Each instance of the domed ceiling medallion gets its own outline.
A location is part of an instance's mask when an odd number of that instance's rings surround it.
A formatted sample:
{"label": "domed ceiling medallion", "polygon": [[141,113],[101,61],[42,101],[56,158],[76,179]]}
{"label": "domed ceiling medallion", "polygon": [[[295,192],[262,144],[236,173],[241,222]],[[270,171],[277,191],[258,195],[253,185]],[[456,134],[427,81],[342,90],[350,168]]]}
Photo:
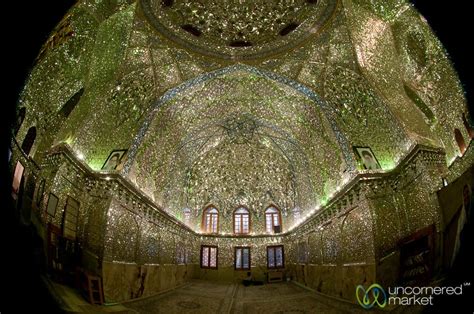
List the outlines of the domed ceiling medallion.
{"label": "domed ceiling medallion", "polygon": [[339,1],[335,0],[277,0],[273,1],[263,0],[202,0],[198,1],[184,0],[140,0],[141,7],[149,23],[158,31],[169,39],[187,48],[209,56],[235,60],[242,60],[260,58],[279,53],[301,44],[310,37],[315,35],[329,22],[335,11]]}

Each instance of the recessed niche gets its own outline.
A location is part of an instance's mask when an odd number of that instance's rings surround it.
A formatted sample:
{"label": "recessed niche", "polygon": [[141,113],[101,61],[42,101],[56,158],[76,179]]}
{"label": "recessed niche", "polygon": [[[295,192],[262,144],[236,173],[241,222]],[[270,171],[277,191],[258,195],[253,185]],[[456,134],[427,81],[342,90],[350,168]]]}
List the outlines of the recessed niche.
{"label": "recessed niche", "polygon": [[429,107],[417,94],[413,89],[406,84],[404,84],[404,89],[406,94],[410,99],[415,104],[431,123],[434,123],[436,119],[434,114]]}
{"label": "recessed niche", "polygon": [[175,0],[162,0],[162,5],[165,7],[171,7],[173,5],[174,1]]}
{"label": "recessed niche", "polygon": [[84,91],[84,88],[81,88],[78,92],[71,97],[64,105],[59,112],[59,113],[62,117],[67,118],[76,106],[78,103]]}
{"label": "recessed niche", "polygon": [[427,65],[428,61],[427,48],[428,50],[427,44],[425,39],[421,33],[413,33],[413,32],[407,35],[406,44],[408,53],[411,58],[418,66],[423,67]]}
{"label": "recessed niche", "polygon": [[292,22],[287,25],[282,29],[281,29],[279,33],[281,36],[285,36],[289,34],[291,32],[295,30],[299,25],[300,24],[294,23]]}
{"label": "recessed niche", "polygon": [[182,29],[197,37],[201,36],[202,32],[196,27],[192,25],[188,24],[186,24],[181,26]]}
{"label": "recessed niche", "polygon": [[252,46],[252,43],[247,41],[237,40],[231,42],[230,41],[229,46],[234,47],[247,47]]}

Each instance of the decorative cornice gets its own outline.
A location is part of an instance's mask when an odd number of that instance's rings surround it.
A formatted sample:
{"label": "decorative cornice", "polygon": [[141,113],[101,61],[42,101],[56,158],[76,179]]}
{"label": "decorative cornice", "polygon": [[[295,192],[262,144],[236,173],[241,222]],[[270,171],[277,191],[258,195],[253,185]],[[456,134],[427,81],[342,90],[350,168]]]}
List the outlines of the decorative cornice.
{"label": "decorative cornice", "polygon": [[425,170],[426,166],[433,167],[446,167],[446,159],[444,150],[440,148],[435,148],[419,144],[414,146],[400,163],[394,169],[389,172],[377,173],[358,173],[346,186],[333,196],[331,200],[322,208],[309,217],[302,223],[293,229],[286,232],[285,235],[292,236],[298,234],[304,234],[310,231],[315,230],[330,222],[334,218],[344,215],[357,207],[360,200],[365,196],[373,197],[386,192],[387,190],[392,191],[396,190],[401,182],[406,182],[417,176]]}
{"label": "decorative cornice", "polygon": [[413,177],[424,171],[427,167],[446,167],[445,153],[442,149],[419,145],[414,146],[397,167],[389,172],[365,173],[359,173],[342,189],[335,194],[325,206],[310,216],[302,223],[296,227],[280,234],[265,234],[242,236],[237,236],[230,234],[218,234],[214,235],[198,233],[156,205],[152,199],[145,194],[134,184],[117,172],[98,172],[93,170],[87,165],[76,157],[69,146],[65,144],[61,144],[52,148],[46,157],[42,166],[57,166],[65,162],[72,166],[75,171],[81,174],[85,179],[85,187],[88,192],[97,191],[105,196],[111,196],[128,205],[133,211],[158,225],[166,225],[175,228],[179,231],[211,239],[218,239],[233,238],[237,239],[258,238],[282,238],[308,232],[316,229],[330,222],[333,218],[343,215],[357,207],[358,203],[365,197],[382,193],[388,189],[395,190],[401,181],[406,181],[408,177]]}
{"label": "decorative cornice", "polygon": [[98,172],[93,170],[86,164],[76,157],[69,146],[65,144],[59,144],[51,149],[49,153],[46,157],[42,166],[46,167],[51,166],[57,166],[65,162],[69,164],[73,169],[85,179],[85,188],[90,194],[93,190],[104,197],[110,196],[125,203],[133,211],[152,222],[160,226],[165,225],[178,228],[177,230],[198,235],[192,229],[156,205],[153,201],[126,178],[115,172]]}

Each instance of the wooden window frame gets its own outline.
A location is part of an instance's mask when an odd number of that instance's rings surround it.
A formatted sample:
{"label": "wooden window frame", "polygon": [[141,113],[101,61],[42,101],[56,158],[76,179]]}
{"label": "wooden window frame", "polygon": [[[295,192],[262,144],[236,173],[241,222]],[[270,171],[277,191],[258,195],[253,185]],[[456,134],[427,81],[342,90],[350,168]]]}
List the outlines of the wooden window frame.
{"label": "wooden window frame", "polygon": [[[267,269],[280,269],[285,268],[285,258],[284,249],[284,245],[273,245],[271,246],[267,246],[266,251],[267,249]],[[281,247],[282,251],[282,264],[281,266],[277,266],[276,263],[276,249],[279,247]],[[275,266],[271,267],[270,268],[269,261],[269,249],[270,249],[274,250],[275,262]]]}
{"label": "wooden window frame", "polygon": [[[234,236],[235,235],[246,235],[250,234],[251,230],[251,218],[249,209],[245,206],[239,205],[233,212],[233,216],[232,214],[233,219],[232,223]],[[237,215],[243,216],[246,214],[236,214],[236,211],[243,208],[247,211],[248,221],[248,231],[246,232],[236,232],[235,224],[236,216]],[[241,223],[240,225],[242,231],[243,229],[243,220],[241,216]]]}
{"label": "wooden window frame", "polygon": [[[200,267],[204,269],[218,269],[218,246],[212,245],[201,245],[200,256]],[[211,248],[215,248],[216,250],[216,266],[214,267],[210,266],[211,254]],[[209,266],[203,266],[203,254],[204,248],[209,248],[208,253],[209,251],[208,256]]]}
{"label": "wooden window frame", "polygon": [[[203,233],[212,234],[217,234],[219,231],[219,218],[220,220],[219,210],[214,205],[210,204],[204,210],[202,215],[201,230]],[[216,231],[214,232],[213,233],[212,228],[208,228],[208,227],[206,224],[206,215],[208,210],[213,208],[217,210]],[[214,214],[210,214],[211,216],[211,224],[212,222],[212,215]],[[211,229],[209,232],[208,229]]]}
{"label": "wooden window frame", "polygon": [[267,217],[267,210],[273,207],[274,208],[277,210],[278,214],[278,218],[280,226],[280,233],[283,233],[282,219],[281,215],[281,211],[278,207],[273,204],[271,204],[265,209],[264,213],[265,217],[264,216],[265,224],[265,232],[268,234],[278,234],[274,232],[274,230],[273,217],[274,213],[268,215],[272,215],[272,232],[270,233],[268,232]]}
{"label": "wooden window frame", "polygon": [[[234,270],[239,271],[247,271],[251,270],[251,247],[249,246],[238,246],[234,247]],[[248,249],[248,260],[249,258],[248,264],[248,268],[243,268],[245,267],[238,268],[237,265],[237,252],[240,248],[241,250],[245,249]],[[241,265],[243,265],[243,254],[241,254],[242,259],[241,261]]]}

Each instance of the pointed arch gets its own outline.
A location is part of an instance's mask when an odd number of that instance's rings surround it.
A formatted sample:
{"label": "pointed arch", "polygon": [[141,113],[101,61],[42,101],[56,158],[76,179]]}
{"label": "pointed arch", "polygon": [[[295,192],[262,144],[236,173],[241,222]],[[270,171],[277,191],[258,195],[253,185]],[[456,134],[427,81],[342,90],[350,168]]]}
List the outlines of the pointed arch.
{"label": "pointed arch", "polygon": [[266,232],[272,234],[277,233],[281,233],[282,231],[282,223],[281,212],[279,208],[272,204],[270,204],[265,210],[264,215],[265,213],[265,228]]}
{"label": "pointed arch", "polygon": [[338,126],[336,120],[336,113],[332,107],[310,88],[298,82],[273,72],[268,71],[242,64],[237,64],[228,67],[219,69],[199,76],[189,80],[165,92],[151,107],[149,112],[130,147],[128,158],[122,170],[122,174],[127,175],[130,171],[139,149],[150,126],[160,108],[167,102],[191,88],[198,85],[227,74],[242,71],[278,82],[289,87],[313,101],[321,110],[328,121],[333,132],[340,147],[345,161],[349,170],[353,172],[356,168],[356,161],[351,149],[351,146],[346,136]]}
{"label": "pointed arch", "polygon": [[218,233],[219,217],[219,212],[215,206],[211,204],[204,209],[202,217],[202,231],[206,233]]}
{"label": "pointed arch", "polygon": [[239,235],[245,234],[249,234],[251,225],[250,212],[247,207],[240,205],[233,212],[233,226],[234,234]]}

